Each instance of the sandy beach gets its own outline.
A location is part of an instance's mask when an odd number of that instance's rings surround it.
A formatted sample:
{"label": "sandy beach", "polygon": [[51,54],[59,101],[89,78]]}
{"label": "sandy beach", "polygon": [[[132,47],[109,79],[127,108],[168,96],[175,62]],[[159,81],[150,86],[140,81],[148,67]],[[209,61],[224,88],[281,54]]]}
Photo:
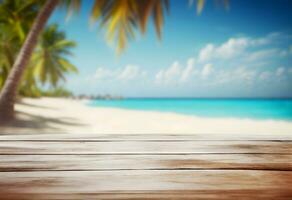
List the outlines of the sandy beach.
{"label": "sandy beach", "polygon": [[17,119],[4,127],[0,127],[0,134],[31,134],[54,133],[84,133],[107,134],[153,134],[157,133],[164,134],[195,134],[200,133],[223,134],[242,134],[246,133],[267,134],[292,134],[292,122],[286,121],[240,119],[226,118],[206,118],[182,115],[173,113],[165,113],[150,111],[141,111],[112,108],[99,108],[87,106],[85,101],[57,98],[44,98],[38,99],[24,98],[16,105]]}

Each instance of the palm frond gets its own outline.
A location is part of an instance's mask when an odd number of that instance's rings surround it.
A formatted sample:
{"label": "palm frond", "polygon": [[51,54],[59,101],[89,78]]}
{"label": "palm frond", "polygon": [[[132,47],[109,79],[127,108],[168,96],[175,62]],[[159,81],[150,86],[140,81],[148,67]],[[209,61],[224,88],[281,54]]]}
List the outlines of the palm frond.
{"label": "palm frond", "polygon": [[199,15],[202,11],[205,3],[205,0],[197,0],[197,12]]}
{"label": "palm frond", "polygon": [[35,77],[43,84],[48,83],[54,87],[57,87],[59,81],[65,79],[65,74],[70,72],[74,72],[74,73],[78,72],[77,68],[69,62],[69,60],[65,57],[72,54],[71,50],[76,46],[76,43],[70,40],[67,40],[65,35],[63,31],[58,30],[58,26],[56,24],[52,24],[45,29],[40,38],[38,46],[31,62],[31,63],[35,65]]}
{"label": "palm frond", "polygon": [[136,34],[136,30],[140,30],[142,34],[146,32],[147,23],[150,17],[152,17],[154,23],[158,38],[161,38],[161,28],[163,24],[164,20],[164,12],[168,10],[168,0],[95,0],[91,13],[91,23],[93,23],[100,19],[100,26],[107,28],[106,37],[109,42],[116,42],[117,46],[117,51],[120,52],[125,48],[127,43],[129,39],[134,39]]}
{"label": "palm frond", "polygon": [[67,12],[66,20],[67,19],[69,19],[73,14],[74,13],[78,13],[81,7],[81,0],[60,0],[59,3],[59,4],[61,8],[65,8]]}

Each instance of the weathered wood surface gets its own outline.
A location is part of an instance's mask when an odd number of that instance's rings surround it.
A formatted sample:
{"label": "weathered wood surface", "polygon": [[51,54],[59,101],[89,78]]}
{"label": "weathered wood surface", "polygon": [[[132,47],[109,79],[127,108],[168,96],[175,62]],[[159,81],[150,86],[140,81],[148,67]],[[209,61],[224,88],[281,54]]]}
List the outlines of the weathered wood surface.
{"label": "weathered wood surface", "polygon": [[80,154],[78,155],[85,154],[185,154],[208,153],[279,153],[288,154],[292,153],[292,141],[154,141],[117,141],[100,142],[86,141],[78,142],[74,141],[68,142],[63,141],[59,142],[54,141],[52,142],[18,141],[2,141],[0,148],[0,154]]}
{"label": "weathered wood surface", "polygon": [[152,199],[288,199],[292,199],[292,141],[290,136],[254,135],[240,135],[234,136],[220,135],[101,135],[57,135],[52,134],[46,137],[42,135],[10,136],[0,136],[0,199]]}
{"label": "weathered wood surface", "polygon": [[183,134],[179,135],[171,134],[109,134],[75,134],[53,134],[23,135],[16,135],[10,134],[2,135],[0,130],[0,141],[12,140],[13,141],[75,141],[190,141],[194,140],[205,141],[223,141],[234,140],[238,141],[245,140],[260,140],[258,141],[267,140],[278,140],[292,141],[292,134],[259,134],[255,133],[239,134],[197,134],[193,135],[189,134],[185,135]]}
{"label": "weathered wood surface", "polygon": [[[94,196],[100,193],[129,193],[142,192],[146,193],[147,191],[156,193],[160,191],[167,192],[175,191],[184,193],[184,190],[195,192],[205,192],[217,190],[226,191],[241,190],[268,191],[273,192],[273,198],[281,195],[292,196],[291,184],[292,184],[292,171],[257,171],[239,170],[235,171],[229,170],[173,170],[170,171],[166,170],[137,170],[133,171],[129,170],[124,171],[105,171],[99,172],[95,171],[51,172],[1,172],[0,192],[4,195],[19,194],[31,194],[32,196],[36,194],[58,194],[62,197],[63,194],[83,194],[88,193]],[[254,197],[257,195],[249,194]]]}
{"label": "weathered wood surface", "polygon": [[1,155],[0,168],[0,172],[11,171],[69,171],[119,170],[162,170],[195,169],[233,169],[238,170],[242,169],[253,170],[292,170],[292,154],[288,155],[282,154],[197,154],[193,155],[68,155],[64,156],[56,155]]}

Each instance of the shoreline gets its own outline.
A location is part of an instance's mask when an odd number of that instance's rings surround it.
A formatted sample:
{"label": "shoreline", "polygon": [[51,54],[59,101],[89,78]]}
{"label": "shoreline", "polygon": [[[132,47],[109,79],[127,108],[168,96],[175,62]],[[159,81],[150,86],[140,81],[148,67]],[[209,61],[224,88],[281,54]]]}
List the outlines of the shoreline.
{"label": "shoreline", "polygon": [[[266,121],[279,122],[287,122],[292,124],[292,119],[280,119],[262,118],[258,118],[240,117],[224,117],[218,116],[212,117],[204,116],[200,116],[193,114],[181,113],[173,111],[166,111],[150,110],[146,110],[130,108],[123,108],[117,107],[103,106],[105,107],[99,106],[101,107],[96,107],[88,105],[87,106],[86,103],[84,105],[94,109],[96,108],[99,109],[110,109],[126,111],[133,111],[149,113],[176,115],[181,116],[190,117],[209,120],[214,120],[218,119],[223,120],[237,120],[246,121],[244,120],[251,121],[257,121],[261,122]],[[91,101],[89,100],[80,100],[83,101]]]}
{"label": "shoreline", "polygon": [[199,117],[191,115],[178,114],[173,112],[145,111],[119,108],[101,107],[92,107],[86,104],[87,100],[78,100],[58,98],[49,98],[48,97],[38,99],[24,98],[16,105],[17,119],[4,127],[0,127],[0,134],[32,134],[55,133],[74,133],[113,134],[197,134],[243,134],[247,133],[252,134],[292,134],[292,121],[287,120],[255,119],[223,118],[217,118]]}

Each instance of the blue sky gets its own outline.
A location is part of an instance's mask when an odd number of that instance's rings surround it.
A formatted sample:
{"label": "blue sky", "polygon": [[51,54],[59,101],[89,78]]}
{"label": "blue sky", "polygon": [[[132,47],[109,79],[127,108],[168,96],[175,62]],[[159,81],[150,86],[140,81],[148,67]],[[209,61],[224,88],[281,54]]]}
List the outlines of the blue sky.
{"label": "blue sky", "polygon": [[85,0],[81,12],[66,21],[66,13],[62,10],[57,10],[50,19],[50,23],[58,23],[61,29],[66,31],[68,38],[76,41],[78,45],[73,51],[74,56],[69,59],[79,68],[79,74],[67,76],[65,86],[76,94],[109,94],[133,97],[283,97],[292,96],[292,0],[230,0],[230,8],[226,10],[215,5],[214,1],[208,0],[205,8],[199,17],[196,13],[195,7],[189,8],[188,1],[180,0],[174,0],[170,1],[171,8],[164,25],[162,41],[157,39],[151,22],[147,32],[144,36],[138,36],[135,40],[130,41],[124,53],[118,56],[115,51],[115,47],[106,42],[104,32],[96,27],[89,27],[89,11],[93,1]]}

